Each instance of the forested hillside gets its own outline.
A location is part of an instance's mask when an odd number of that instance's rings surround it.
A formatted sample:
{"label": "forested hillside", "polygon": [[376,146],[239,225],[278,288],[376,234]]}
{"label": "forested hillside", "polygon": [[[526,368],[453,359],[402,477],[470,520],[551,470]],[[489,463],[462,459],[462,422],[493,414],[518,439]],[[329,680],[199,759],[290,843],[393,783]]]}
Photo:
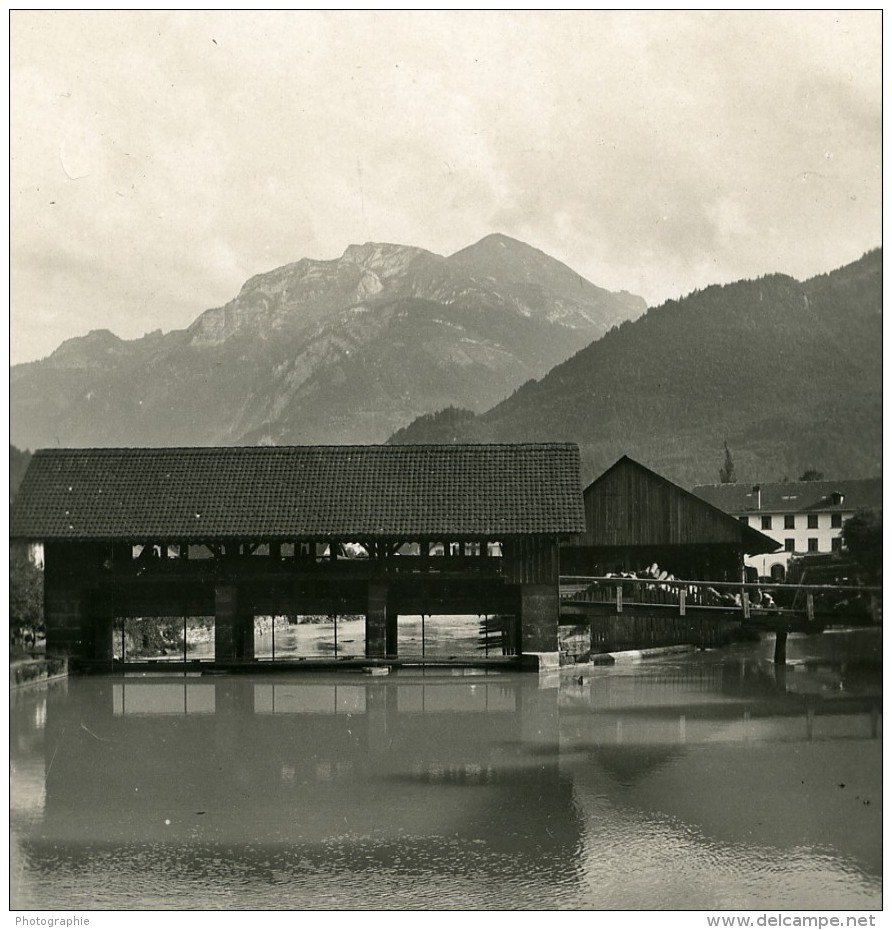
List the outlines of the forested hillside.
{"label": "forested hillside", "polygon": [[[489,412],[454,423],[454,441],[521,441],[572,440],[582,445],[585,480],[594,477],[624,453],[687,485],[718,480],[726,439],[733,456],[738,480],[774,480],[798,475],[805,467],[816,467],[829,476],[854,477],[880,474],[882,447],[882,252],[876,249],[849,266],[802,283],[781,274],[709,288],[652,309],[638,320],[621,324],[537,381],[529,381]],[[397,435],[405,442],[435,442],[442,415],[419,420]]]}

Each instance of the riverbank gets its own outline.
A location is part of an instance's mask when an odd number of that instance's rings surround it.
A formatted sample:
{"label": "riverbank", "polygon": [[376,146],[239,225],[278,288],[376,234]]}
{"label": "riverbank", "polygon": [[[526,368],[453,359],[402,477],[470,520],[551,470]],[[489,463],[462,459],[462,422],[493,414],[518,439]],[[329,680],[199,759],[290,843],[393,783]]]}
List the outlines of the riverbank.
{"label": "riverbank", "polygon": [[38,683],[61,679],[68,677],[68,662],[66,658],[45,658],[36,657],[10,660],[10,688],[17,688],[29,686]]}

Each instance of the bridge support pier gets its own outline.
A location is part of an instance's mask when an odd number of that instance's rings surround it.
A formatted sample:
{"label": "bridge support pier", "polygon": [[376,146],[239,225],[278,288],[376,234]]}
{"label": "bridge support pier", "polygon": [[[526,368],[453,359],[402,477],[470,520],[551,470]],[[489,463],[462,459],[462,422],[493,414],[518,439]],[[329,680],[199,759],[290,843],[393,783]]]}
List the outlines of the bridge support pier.
{"label": "bridge support pier", "polygon": [[113,617],[103,611],[103,614],[92,617],[92,658],[94,662],[98,662],[111,669],[113,660]]}
{"label": "bridge support pier", "polygon": [[536,655],[539,670],[559,667],[558,627],[560,610],[559,594],[556,585],[540,584],[522,584],[520,590],[520,609],[521,651],[523,655]]}
{"label": "bridge support pier", "polygon": [[[387,584],[369,581],[368,588],[365,629],[366,635],[366,658],[385,658],[389,653],[388,630],[391,613],[388,609],[387,600]],[[393,649],[396,650],[395,622],[393,622],[394,633],[393,638]],[[393,616],[395,621],[395,612]]]}
{"label": "bridge support pier", "polygon": [[79,658],[110,670],[112,666],[113,644],[113,611],[111,605],[97,587],[81,590],[81,646]]}
{"label": "bridge support pier", "polygon": [[221,582],[216,585],[215,592],[215,661],[252,660],[254,656],[254,623],[253,612],[248,613],[240,607],[238,588],[237,584]]}
{"label": "bridge support pier", "polygon": [[85,621],[84,599],[82,591],[73,586],[52,586],[46,585],[44,611],[46,627],[46,646],[47,654],[53,656],[67,656],[73,659],[90,658],[83,651],[83,629]]}

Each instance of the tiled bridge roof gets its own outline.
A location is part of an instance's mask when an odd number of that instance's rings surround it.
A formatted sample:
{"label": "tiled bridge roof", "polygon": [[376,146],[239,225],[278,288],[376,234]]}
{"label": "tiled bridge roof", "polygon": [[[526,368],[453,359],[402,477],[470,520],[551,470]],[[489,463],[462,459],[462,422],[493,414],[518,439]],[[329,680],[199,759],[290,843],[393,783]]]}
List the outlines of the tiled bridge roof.
{"label": "tiled bridge roof", "polygon": [[10,513],[10,536],[16,539],[171,540],[424,537],[491,537],[533,534],[571,534],[584,530],[578,447],[572,444],[481,445],[450,445],[72,449],[37,450]]}

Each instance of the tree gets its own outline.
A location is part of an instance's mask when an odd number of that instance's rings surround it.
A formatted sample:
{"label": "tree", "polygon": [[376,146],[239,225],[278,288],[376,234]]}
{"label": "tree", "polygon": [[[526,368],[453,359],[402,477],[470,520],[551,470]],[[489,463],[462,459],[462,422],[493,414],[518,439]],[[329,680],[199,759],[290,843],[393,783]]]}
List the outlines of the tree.
{"label": "tree", "polygon": [[724,460],[724,465],[720,468],[719,475],[721,483],[736,483],[735,466],[726,440],[724,446],[725,457]]}
{"label": "tree", "polygon": [[841,533],[844,545],[853,558],[866,573],[871,581],[879,579],[882,569],[882,512],[866,509],[860,509],[850,518],[844,522]]}
{"label": "tree", "polygon": [[824,473],[814,469],[806,469],[798,479],[800,481],[820,481],[824,479]]}
{"label": "tree", "polygon": [[10,469],[9,473],[10,485],[10,504],[14,500],[31,459],[31,453],[27,450],[21,451],[10,443]]}
{"label": "tree", "polygon": [[31,562],[26,551],[19,548],[10,548],[10,567],[9,612],[11,633],[21,635],[29,631],[35,638],[38,629],[43,627],[44,620],[43,611],[43,571]]}

